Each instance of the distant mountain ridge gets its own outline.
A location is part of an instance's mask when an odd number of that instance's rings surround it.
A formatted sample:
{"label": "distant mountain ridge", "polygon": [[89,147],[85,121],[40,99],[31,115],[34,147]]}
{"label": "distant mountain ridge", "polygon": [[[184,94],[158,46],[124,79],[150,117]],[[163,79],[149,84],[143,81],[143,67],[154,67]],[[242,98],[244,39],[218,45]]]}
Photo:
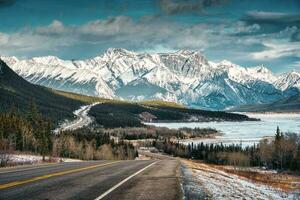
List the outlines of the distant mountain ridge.
{"label": "distant mountain ridge", "polygon": [[261,66],[249,68],[245,68],[227,61],[223,61],[219,63],[214,63],[209,61],[198,51],[193,51],[183,50],[173,53],[137,53],[121,49],[108,49],[104,54],[91,59],[81,60],[62,60],[54,56],[38,57],[25,60],[21,60],[15,57],[0,57],[4,61],[16,72],[27,80],[33,83],[57,89],[89,95],[110,98],[118,98],[137,101],[142,100],[157,99],[181,103],[187,105],[201,108],[216,109],[224,109],[231,106],[262,103],[269,103],[295,95],[300,94],[300,74],[296,72],[292,72],[276,76],[269,70],[265,67]]}
{"label": "distant mountain ridge", "polygon": [[227,110],[228,111],[232,112],[236,111],[241,112],[282,112],[299,113],[300,111],[300,94],[298,94],[296,95],[290,96],[286,98],[270,103],[261,104],[251,105],[243,105],[234,107]]}

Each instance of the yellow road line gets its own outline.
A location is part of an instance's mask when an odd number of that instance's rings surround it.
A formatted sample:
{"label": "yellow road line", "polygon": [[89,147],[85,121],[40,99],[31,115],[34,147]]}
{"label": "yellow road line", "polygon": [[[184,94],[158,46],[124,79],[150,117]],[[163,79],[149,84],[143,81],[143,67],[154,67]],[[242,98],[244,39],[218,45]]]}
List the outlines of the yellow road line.
{"label": "yellow road line", "polygon": [[120,162],[122,161],[116,161],[114,162],[106,163],[104,164],[94,165],[86,167],[69,170],[45,175],[34,177],[30,179],[17,181],[12,182],[0,185],[0,190],[8,188],[15,186],[22,185],[28,183],[37,181],[42,180],[53,177],[60,176],[72,173],[79,172],[86,170],[92,169],[103,166],[109,165]]}

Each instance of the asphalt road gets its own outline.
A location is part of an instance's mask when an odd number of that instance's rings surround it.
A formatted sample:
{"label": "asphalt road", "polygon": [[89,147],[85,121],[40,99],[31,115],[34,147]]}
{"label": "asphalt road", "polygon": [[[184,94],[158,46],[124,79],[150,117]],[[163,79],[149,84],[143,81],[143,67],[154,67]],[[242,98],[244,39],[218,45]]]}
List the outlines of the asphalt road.
{"label": "asphalt road", "polygon": [[33,166],[28,166],[4,169],[0,169],[0,199],[6,200],[15,199],[21,200],[32,199],[106,199],[127,200],[131,199],[148,200],[157,200],[162,199],[167,200],[178,199],[182,198],[180,183],[180,163],[176,160],[137,160],[135,161],[106,161],[84,162],[62,163]]}
{"label": "asphalt road", "polygon": [[61,125],[62,126],[54,131],[56,132],[70,130],[74,130],[88,125],[92,122],[92,118],[88,115],[89,110],[94,106],[100,103],[94,103],[92,104],[83,106],[77,110],[75,112],[74,110],[74,115],[76,115],[76,119],[72,121]]}

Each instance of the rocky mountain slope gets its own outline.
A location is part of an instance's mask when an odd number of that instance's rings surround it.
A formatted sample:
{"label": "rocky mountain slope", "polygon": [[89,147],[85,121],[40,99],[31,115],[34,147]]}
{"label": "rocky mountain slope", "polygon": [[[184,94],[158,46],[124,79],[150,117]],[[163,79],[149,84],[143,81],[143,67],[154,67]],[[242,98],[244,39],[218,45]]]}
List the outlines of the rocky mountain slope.
{"label": "rocky mountain slope", "polygon": [[296,112],[300,112],[300,94],[295,94],[297,95],[290,96],[283,99],[281,99],[271,103],[258,104],[248,105],[242,105],[233,107],[228,110],[229,111],[249,112],[292,112],[290,113]]}
{"label": "rocky mountain slope", "polygon": [[207,60],[200,52],[183,50],[173,53],[158,53],[154,54],[130,52],[124,49],[108,49],[104,54],[87,60],[62,60],[56,57],[51,56],[43,57],[38,57],[26,60],[21,60],[15,57],[1,57],[12,69],[27,80],[33,83],[57,89],[79,93],[87,95],[98,96],[108,98],[117,98],[131,100],[142,100],[157,99],[181,103],[187,105],[201,108],[218,109],[223,109],[231,106],[262,103],[270,103],[291,96],[298,94],[300,90],[300,74],[296,72],[286,73],[278,77],[274,75],[266,68],[262,66],[247,68],[242,67],[227,61],[223,61],[219,63],[214,63]]}

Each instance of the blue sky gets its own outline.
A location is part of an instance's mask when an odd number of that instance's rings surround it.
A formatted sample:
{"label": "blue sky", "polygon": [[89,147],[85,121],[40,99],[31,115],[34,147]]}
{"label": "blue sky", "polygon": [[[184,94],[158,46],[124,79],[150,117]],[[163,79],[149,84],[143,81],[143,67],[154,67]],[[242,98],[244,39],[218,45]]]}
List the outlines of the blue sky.
{"label": "blue sky", "polygon": [[89,58],[101,54],[109,47],[124,48],[134,51],[143,52],[171,52],[183,49],[200,50],[211,60],[216,62],[225,59],[246,67],[263,64],[276,73],[294,70],[300,71],[300,0],[294,0],[157,0],[44,0],[0,0],[0,55],[12,55],[20,57],[27,57],[50,55],[54,55],[64,59],[78,59]]}

